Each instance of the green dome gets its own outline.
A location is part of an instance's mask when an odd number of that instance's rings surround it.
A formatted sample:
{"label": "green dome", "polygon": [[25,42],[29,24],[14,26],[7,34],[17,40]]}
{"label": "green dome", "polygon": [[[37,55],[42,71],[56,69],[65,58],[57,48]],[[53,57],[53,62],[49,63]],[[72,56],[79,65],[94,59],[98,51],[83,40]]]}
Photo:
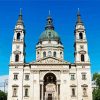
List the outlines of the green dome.
{"label": "green dome", "polygon": [[48,29],[46,30],[42,33],[40,37],[40,41],[51,40],[53,40],[60,41],[60,37],[58,35],[56,31],[55,33],[55,31],[51,29]]}
{"label": "green dome", "polygon": [[57,33],[57,32],[54,31],[53,20],[50,15],[49,15],[47,19],[47,24],[46,22],[45,30],[41,35],[39,40],[40,42],[43,41],[56,41],[61,42],[60,39],[60,38]]}

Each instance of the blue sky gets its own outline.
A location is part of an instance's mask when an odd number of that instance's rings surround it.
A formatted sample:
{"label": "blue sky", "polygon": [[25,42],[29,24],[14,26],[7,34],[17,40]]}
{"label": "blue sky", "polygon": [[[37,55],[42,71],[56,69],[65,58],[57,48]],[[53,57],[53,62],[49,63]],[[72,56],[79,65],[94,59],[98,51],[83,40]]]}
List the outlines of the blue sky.
{"label": "blue sky", "polygon": [[51,15],[54,21],[55,30],[56,30],[61,38],[62,42],[64,46],[64,52],[65,60],[72,62],[74,62],[74,46],[73,48],[74,40],[74,33],[75,25],[76,21],[77,9],[80,8],[81,16],[85,26],[88,43],[89,54],[91,62],[91,67],[92,73],[96,72],[100,72],[100,38],[100,0],[0,0],[0,75],[4,75],[9,73],[9,63],[11,52],[13,35],[14,33],[14,28],[18,18],[19,13],[19,9],[22,8],[24,24],[25,24],[26,34],[25,43],[26,41],[26,61],[29,62],[35,60],[35,46],[38,41],[40,35],[44,30],[44,28],[46,23],[46,19],[48,15],[48,11],[50,10],[51,11]]}

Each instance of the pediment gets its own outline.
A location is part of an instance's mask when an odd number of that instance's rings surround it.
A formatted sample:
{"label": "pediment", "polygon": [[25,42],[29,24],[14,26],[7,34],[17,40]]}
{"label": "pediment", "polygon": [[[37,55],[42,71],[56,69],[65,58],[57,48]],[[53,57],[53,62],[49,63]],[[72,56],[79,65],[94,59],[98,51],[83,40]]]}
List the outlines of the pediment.
{"label": "pediment", "polygon": [[17,50],[12,53],[16,54],[20,54],[21,52]]}
{"label": "pediment", "polygon": [[83,50],[82,50],[78,52],[81,54],[85,54],[87,52]]}
{"label": "pediment", "polygon": [[63,60],[52,57],[48,57],[41,59],[34,62],[31,63],[38,64],[67,64],[68,62]]}

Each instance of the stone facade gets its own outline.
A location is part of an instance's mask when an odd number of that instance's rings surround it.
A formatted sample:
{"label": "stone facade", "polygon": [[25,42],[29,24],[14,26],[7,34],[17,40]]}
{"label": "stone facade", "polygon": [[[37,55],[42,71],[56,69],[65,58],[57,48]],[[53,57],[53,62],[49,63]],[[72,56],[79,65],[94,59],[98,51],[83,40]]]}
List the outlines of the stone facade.
{"label": "stone facade", "polygon": [[82,21],[81,20],[79,10],[77,16],[77,20],[74,33],[75,39],[74,47],[75,49],[74,55],[75,57],[75,62],[73,63],[68,62],[64,60],[64,51],[63,53],[64,48],[60,38],[56,32],[54,30],[53,21],[50,15],[48,16],[46,25],[45,30],[41,35],[39,41],[36,46],[36,61],[35,61],[28,63],[25,62],[25,33],[24,24],[22,18],[22,14],[20,10],[19,18],[14,30],[14,36],[12,46],[12,52],[10,60],[9,73],[9,79],[8,96],[8,100],[92,100],[91,78],[90,66],[90,62],[88,54],[87,40],[86,37],[85,28]]}

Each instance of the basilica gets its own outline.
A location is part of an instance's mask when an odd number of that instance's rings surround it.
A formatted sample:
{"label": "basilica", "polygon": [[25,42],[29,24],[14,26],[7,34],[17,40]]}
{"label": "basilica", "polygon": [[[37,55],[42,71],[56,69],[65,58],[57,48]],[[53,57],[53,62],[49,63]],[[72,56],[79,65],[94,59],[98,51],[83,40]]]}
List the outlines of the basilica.
{"label": "basilica", "polygon": [[25,30],[24,23],[22,17],[22,12],[20,11],[19,17],[14,29],[14,34],[12,44],[12,52],[10,57],[9,72],[9,77],[8,96],[8,100],[92,100],[91,78],[91,69],[89,56],[88,51],[88,46],[86,36],[85,27],[81,18],[79,10],[77,13],[77,20],[75,26],[74,33],[73,31],[74,39],[74,62],[72,63],[69,62],[64,60],[64,47],[58,33],[55,30],[55,28],[53,24],[53,20],[50,14],[48,16],[46,20],[46,25],[44,31],[41,33],[36,45],[36,60],[31,62],[26,63],[25,60],[25,50],[26,46],[25,41]]}

